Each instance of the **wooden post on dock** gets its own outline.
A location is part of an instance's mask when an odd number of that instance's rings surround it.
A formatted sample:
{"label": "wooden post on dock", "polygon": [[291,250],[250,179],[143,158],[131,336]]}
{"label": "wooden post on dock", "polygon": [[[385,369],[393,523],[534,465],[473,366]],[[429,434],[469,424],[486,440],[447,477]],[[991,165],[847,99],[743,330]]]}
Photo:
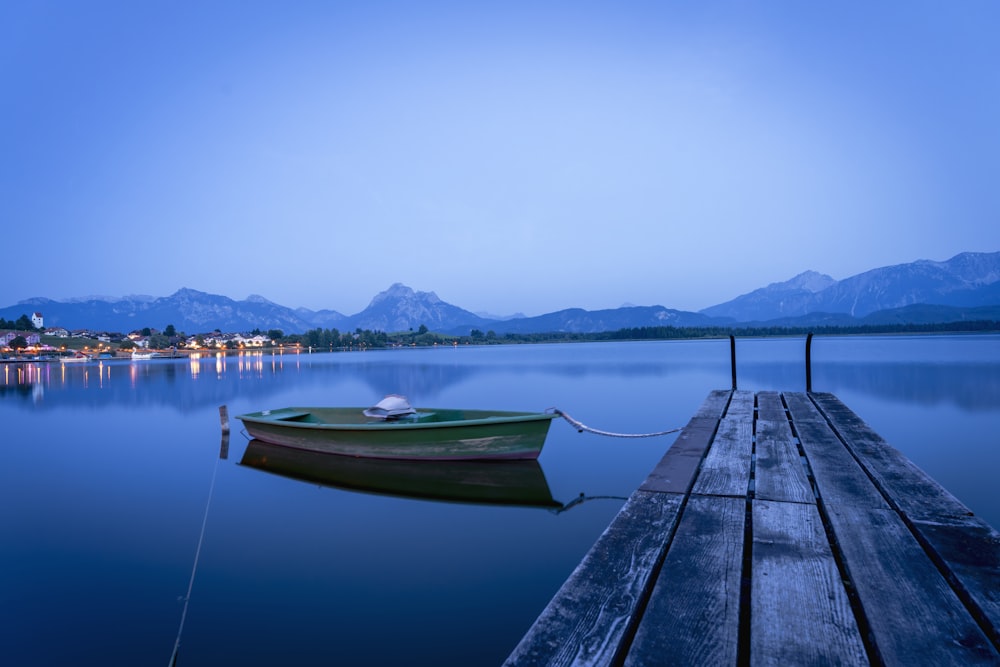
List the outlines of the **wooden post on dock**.
{"label": "wooden post on dock", "polygon": [[735,336],[730,334],[731,362],[732,386],[732,390],[736,391],[737,387],[736,357],[736,349]]}
{"label": "wooden post on dock", "polygon": [[806,393],[812,393],[811,359],[811,344],[813,336],[813,332],[807,333],[805,353],[806,389]]}

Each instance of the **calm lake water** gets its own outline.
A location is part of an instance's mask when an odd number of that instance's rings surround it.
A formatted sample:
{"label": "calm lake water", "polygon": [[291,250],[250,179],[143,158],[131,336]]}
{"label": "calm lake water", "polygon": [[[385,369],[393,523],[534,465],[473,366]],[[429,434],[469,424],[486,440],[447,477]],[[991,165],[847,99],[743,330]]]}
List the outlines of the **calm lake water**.
{"label": "calm lake water", "polygon": [[[492,665],[502,661],[676,436],[626,440],[578,433],[564,421],[554,421],[533,479],[559,503],[589,498],[569,509],[454,503],[358,492],[268,472],[240,463],[248,444],[236,419],[223,460],[218,407],[226,404],[230,415],[291,405],[371,405],[387,393],[402,393],[419,406],[542,410],[555,406],[595,429],[643,434],[684,425],[711,390],[730,387],[729,340],[475,347],[310,354],[271,354],[137,362],[9,364],[0,365],[0,418],[4,464],[0,470],[3,507],[0,558],[0,655],[6,665],[168,664],[177,637],[197,552],[197,567],[183,628],[177,665]],[[814,338],[813,390],[834,392],[889,441],[994,526],[1000,526],[1000,336],[962,336]],[[744,389],[804,390],[804,339],[738,340],[738,385]]]}

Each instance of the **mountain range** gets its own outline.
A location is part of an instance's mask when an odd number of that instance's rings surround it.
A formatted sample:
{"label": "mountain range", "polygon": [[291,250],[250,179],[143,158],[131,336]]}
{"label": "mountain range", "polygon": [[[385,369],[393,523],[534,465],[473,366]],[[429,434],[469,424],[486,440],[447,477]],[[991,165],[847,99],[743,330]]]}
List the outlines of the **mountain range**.
{"label": "mountain range", "polygon": [[419,292],[399,283],[376,295],[363,311],[350,316],[331,310],[291,309],[254,294],[243,301],[184,288],[169,296],[87,297],[61,301],[37,297],[0,309],[0,317],[11,320],[36,311],[43,314],[46,326],[124,332],[148,327],[164,329],[169,323],[190,334],[214,331],[235,332],[279,329],[288,335],[322,327],[350,331],[358,328],[391,332],[417,330],[422,324],[432,331],[467,336],[473,328],[498,334],[554,332],[591,333],[637,327],[672,326],[676,327],[754,325],[791,326],[926,323],[1000,319],[1000,252],[980,253],[963,253],[943,262],[925,260],[873,269],[839,281],[810,270],[781,283],[774,283],[697,312],[675,310],[659,306],[631,306],[595,311],[568,309],[534,317],[496,318],[479,315],[443,301],[432,292]]}

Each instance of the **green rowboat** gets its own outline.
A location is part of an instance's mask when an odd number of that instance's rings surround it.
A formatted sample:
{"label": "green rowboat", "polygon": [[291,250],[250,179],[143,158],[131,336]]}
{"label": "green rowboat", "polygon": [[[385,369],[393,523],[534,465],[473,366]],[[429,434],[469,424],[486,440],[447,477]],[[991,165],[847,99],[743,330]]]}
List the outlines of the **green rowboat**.
{"label": "green rowboat", "polygon": [[239,415],[248,436],[268,443],[310,451],[366,458],[441,461],[496,459],[538,459],[551,422],[557,414],[545,413],[421,408],[396,411],[377,410],[377,406],[369,409],[334,407],[291,407]]}

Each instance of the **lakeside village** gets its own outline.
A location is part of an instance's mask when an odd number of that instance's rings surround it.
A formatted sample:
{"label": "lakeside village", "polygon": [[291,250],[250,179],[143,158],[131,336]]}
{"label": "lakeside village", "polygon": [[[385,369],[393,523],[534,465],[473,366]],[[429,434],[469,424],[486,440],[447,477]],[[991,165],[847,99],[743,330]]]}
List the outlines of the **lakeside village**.
{"label": "lakeside village", "polygon": [[43,314],[35,311],[30,317],[26,314],[13,321],[0,319],[0,361],[57,361],[124,358],[141,359],[184,356],[200,352],[234,352],[269,349],[282,351],[351,351],[390,347],[456,345],[460,342],[497,342],[496,333],[473,330],[470,336],[461,337],[447,336],[431,332],[422,324],[418,330],[389,335],[381,331],[361,330],[342,333],[335,329],[315,329],[302,334],[285,335],[283,331],[274,329],[263,332],[258,329],[245,333],[226,333],[217,329],[211,332],[188,335],[169,325],[162,331],[149,327],[127,333],[45,327]]}
{"label": "lakeside village", "polygon": [[282,331],[273,331],[266,334],[258,331],[248,334],[214,332],[189,336],[177,332],[171,324],[163,331],[147,328],[126,333],[99,331],[85,329],[69,330],[62,327],[45,327],[43,314],[36,312],[29,317],[25,315],[13,322],[0,319],[0,358],[7,360],[48,360],[118,358],[144,358],[178,356],[194,351],[262,349],[279,345],[278,340],[282,339]]}

